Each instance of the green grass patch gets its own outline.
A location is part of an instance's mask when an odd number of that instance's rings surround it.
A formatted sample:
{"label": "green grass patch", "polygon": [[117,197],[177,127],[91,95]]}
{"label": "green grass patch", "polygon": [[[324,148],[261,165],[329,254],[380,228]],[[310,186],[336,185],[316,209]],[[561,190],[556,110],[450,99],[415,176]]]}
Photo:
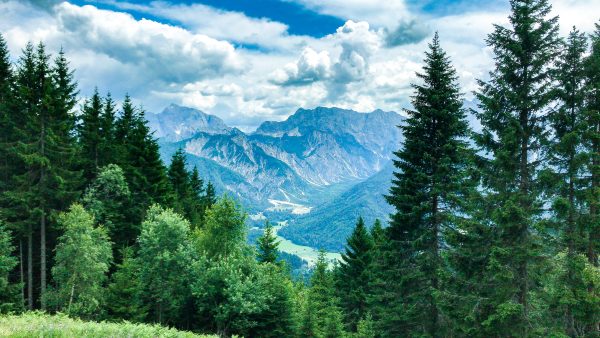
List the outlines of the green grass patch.
{"label": "green grass patch", "polygon": [[125,322],[121,323],[101,322],[91,322],[70,318],[65,315],[50,315],[37,312],[31,312],[20,315],[0,315],[0,337],[117,337],[171,337],[184,338],[217,337],[215,336],[198,335],[190,332],[181,331],[157,325],[141,324],[137,324]]}

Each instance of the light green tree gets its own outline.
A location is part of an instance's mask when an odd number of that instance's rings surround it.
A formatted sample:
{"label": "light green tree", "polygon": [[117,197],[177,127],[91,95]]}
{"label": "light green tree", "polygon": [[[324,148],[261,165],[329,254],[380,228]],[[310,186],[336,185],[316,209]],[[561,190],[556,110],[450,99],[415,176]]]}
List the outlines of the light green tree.
{"label": "light green tree", "polygon": [[80,204],[74,204],[69,210],[59,216],[59,223],[64,229],[63,235],[59,237],[56,249],[55,264],[52,270],[54,285],[48,296],[48,302],[56,310],[72,315],[87,318],[98,318],[103,309],[105,290],[103,285],[107,278],[107,274],[112,258],[111,244],[105,229],[101,226],[94,228],[94,218]]}

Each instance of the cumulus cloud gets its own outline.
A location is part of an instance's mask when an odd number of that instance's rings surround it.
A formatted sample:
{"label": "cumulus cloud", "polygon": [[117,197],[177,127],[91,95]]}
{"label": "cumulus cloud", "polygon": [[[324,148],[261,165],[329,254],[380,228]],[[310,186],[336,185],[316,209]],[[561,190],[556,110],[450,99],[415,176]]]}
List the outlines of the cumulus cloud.
{"label": "cumulus cloud", "polygon": [[288,35],[288,26],[280,22],[273,21],[266,18],[253,18],[238,12],[220,10],[203,4],[194,3],[190,4],[174,4],[162,1],[155,1],[145,4],[116,1],[109,2],[117,8],[151,14],[156,17],[167,19],[173,22],[177,22],[193,32],[204,34],[217,39],[223,39],[244,45],[257,45],[269,49],[281,49],[286,50],[295,48],[314,39],[309,37],[292,36]]}
{"label": "cumulus cloud", "polygon": [[273,72],[270,77],[270,82],[283,86],[298,86],[307,85],[317,82],[323,82],[328,89],[330,98],[336,98],[343,94],[349,83],[360,81],[366,78],[369,72],[369,61],[371,57],[380,47],[382,43],[381,33],[371,30],[368,22],[356,22],[349,20],[342,26],[338,28],[334,34],[329,35],[324,39],[330,42],[332,47],[340,47],[341,51],[337,60],[333,63],[327,51],[317,52],[309,47],[305,48],[296,62],[288,64],[284,67]]}
{"label": "cumulus cloud", "polygon": [[217,40],[201,34],[192,34],[184,29],[144,19],[138,21],[129,14],[103,10],[88,5],[81,7],[64,2],[55,7],[59,30],[64,33],[62,38],[70,40],[70,45],[78,48],[91,49],[115,59],[123,63],[142,67],[156,78],[167,82],[176,82],[189,81],[242,71],[242,62],[229,42]]}
{"label": "cumulus cloud", "polygon": [[329,78],[331,74],[331,60],[328,51],[317,52],[310,47],[306,47],[302,52],[298,60],[294,63],[289,63],[282,69],[276,70],[271,76],[271,82],[275,84],[286,86],[293,85],[306,85],[311,83]]}

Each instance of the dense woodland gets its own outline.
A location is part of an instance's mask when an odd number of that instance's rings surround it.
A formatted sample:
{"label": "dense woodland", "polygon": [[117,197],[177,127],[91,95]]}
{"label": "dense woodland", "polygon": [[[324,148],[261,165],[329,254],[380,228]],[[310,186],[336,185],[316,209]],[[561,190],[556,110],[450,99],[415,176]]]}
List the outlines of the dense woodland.
{"label": "dense woodland", "polygon": [[[293,280],[285,263],[278,259],[277,240],[268,224],[256,246],[248,244],[244,209],[228,196],[217,197],[211,183],[205,183],[197,170],[189,171],[183,151],[176,152],[168,168],[160,161],[158,145],[145,123],[144,112],[126,97],[121,105],[97,93],[79,105],[77,86],[64,53],[50,57],[42,44],[28,44],[13,65],[4,39],[0,41],[0,313],[39,309],[90,320],[150,322],[198,332],[255,337],[590,337],[600,336],[600,273],[598,257],[600,242],[600,25],[589,37],[574,28],[566,38],[558,35],[558,22],[547,0],[511,0],[510,25],[496,25],[486,41],[493,52],[494,66],[475,94],[479,108],[466,112],[456,72],[436,33],[425,54],[423,69],[414,87],[413,106],[402,129],[405,139],[396,154],[396,170],[387,200],[396,210],[388,223],[365,224],[360,217],[340,262],[330,265],[322,254],[308,282]],[[482,126],[481,132],[471,130],[466,117],[472,113]]]}

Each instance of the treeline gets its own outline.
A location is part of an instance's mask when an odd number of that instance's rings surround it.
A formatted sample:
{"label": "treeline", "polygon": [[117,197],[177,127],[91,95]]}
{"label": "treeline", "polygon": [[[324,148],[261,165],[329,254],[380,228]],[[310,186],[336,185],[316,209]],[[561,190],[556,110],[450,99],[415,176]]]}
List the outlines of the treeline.
{"label": "treeline", "polygon": [[[274,233],[269,229],[258,241],[258,250],[247,242],[246,214],[230,197],[217,198],[213,185],[203,181],[196,167],[189,171],[183,150],[176,151],[168,168],[161,162],[158,145],[147,126],[143,110],[134,106],[128,96],[118,108],[111,96],[101,97],[97,91],[77,108],[77,87],[65,56],[62,52],[52,60],[41,43],[36,47],[29,43],[15,65],[11,64],[6,42],[0,34],[0,177],[0,314],[40,309],[51,313],[60,312],[83,319],[158,323],[196,332],[217,333],[222,336],[271,337],[298,335],[308,292],[303,282],[293,283],[284,256],[278,252]],[[321,259],[319,271],[324,272],[328,263]]]}
{"label": "treeline", "polygon": [[426,53],[423,71],[419,73],[406,123],[401,126],[405,139],[402,148],[396,154],[396,171],[387,200],[396,209],[387,228],[369,235],[360,219],[351,238],[339,269],[333,271],[335,289],[348,331],[371,326],[380,337],[597,337],[600,333],[600,270],[598,266],[600,183],[600,24],[592,35],[586,36],[574,28],[565,39],[558,36],[558,17],[549,17],[551,8],[547,0],[510,1],[512,11],[508,26],[496,25],[486,41],[493,54],[494,66],[487,80],[480,80],[476,94],[478,109],[471,111],[482,127],[480,133],[470,130],[456,73],[436,34]]}

